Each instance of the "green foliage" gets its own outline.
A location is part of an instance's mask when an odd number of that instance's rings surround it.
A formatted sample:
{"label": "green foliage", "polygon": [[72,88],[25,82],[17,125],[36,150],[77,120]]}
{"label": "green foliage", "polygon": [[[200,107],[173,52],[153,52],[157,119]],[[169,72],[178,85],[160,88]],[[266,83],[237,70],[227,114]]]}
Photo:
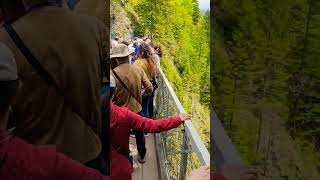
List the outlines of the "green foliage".
{"label": "green foliage", "polygon": [[129,0],[127,5],[136,11],[137,17],[132,25],[135,34],[139,36],[150,35],[154,38],[156,44],[162,45],[165,56],[162,59],[162,66],[169,80],[172,84],[180,100],[187,111],[191,111],[190,106],[190,94],[195,94],[200,96],[201,102],[205,105],[209,105],[210,95],[209,91],[210,83],[209,79],[210,73],[210,68],[209,54],[210,50],[209,45],[209,13],[201,14],[196,0],[171,0],[165,1],[157,0],[153,1],[147,0]]}
{"label": "green foliage", "polygon": [[[265,163],[271,161],[270,165],[265,165],[263,169],[275,175],[279,172],[271,172],[278,166],[282,167],[275,171],[287,171],[293,173],[292,169],[285,161],[294,162],[299,170],[298,176],[302,179],[320,179],[319,170],[315,173],[310,170],[319,167],[320,141],[320,115],[319,111],[320,95],[319,90],[320,72],[320,12],[320,2],[315,0],[228,0],[218,1],[213,1],[215,11],[212,31],[213,42],[212,61],[212,90],[211,97],[218,114],[234,143],[245,161],[251,163]],[[270,153],[282,154],[291,150],[297,153],[295,157],[271,157]],[[272,143],[275,135],[279,139],[290,139],[289,142]],[[271,177],[267,172],[266,179],[280,179],[280,177]],[[291,144],[286,147],[279,148],[281,143]],[[299,163],[308,164],[309,170]],[[311,144],[306,151],[305,144]],[[297,149],[288,149],[297,145]]]}
{"label": "green foliage", "polygon": [[110,13],[111,33],[112,31],[111,36],[118,36],[123,38],[126,40],[128,40],[129,39],[132,32],[131,26],[131,22],[127,15],[130,14],[126,11],[125,7],[122,7],[121,4],[122,1],[118,0],[112,0],[110,4]]}

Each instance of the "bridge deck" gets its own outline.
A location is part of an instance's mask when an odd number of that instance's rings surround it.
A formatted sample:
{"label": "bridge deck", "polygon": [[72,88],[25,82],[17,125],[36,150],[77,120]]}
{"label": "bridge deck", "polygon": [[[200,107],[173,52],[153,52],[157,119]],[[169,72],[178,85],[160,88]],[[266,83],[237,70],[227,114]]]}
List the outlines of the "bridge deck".
{"label": "bridge deck", "polygon": [[138,162],[138,153],[136,147],[135,138],[130,138],[130,149],[134,160],[133,161],[134,171],[132,175],[133,176],[133,180],[159,180],[159,171],[157,159],[156,150],[155,139],[154,134],[149,133],[149,134],[146,138],[146,146],[147,150],[146,159],[146,163],[142,164]]}

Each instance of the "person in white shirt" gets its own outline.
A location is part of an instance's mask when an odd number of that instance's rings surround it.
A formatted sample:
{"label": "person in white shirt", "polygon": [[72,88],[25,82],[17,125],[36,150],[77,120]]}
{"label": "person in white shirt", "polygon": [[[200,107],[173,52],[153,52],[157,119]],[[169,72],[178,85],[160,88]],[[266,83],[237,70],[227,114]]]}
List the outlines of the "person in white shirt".
{"label": "person in white shirt", "polygon": [[154,55],[154,59],[157,69],[158,72],[161,68],[160,62],[160,58],[162,58],[162,54],[161,47],[160,45],[156,45],[153,49]]}

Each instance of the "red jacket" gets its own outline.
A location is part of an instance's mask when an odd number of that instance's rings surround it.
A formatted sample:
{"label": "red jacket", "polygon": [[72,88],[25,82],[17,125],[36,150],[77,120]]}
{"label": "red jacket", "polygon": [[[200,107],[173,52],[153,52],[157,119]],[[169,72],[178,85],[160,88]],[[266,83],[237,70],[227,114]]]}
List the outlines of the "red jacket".
{"label": "red jacket", "polygon": [[[131,128],[132,129],[152,133],[157,133],[175,128],[182,124],[181,118],[177,116],[160,120],[154,120],[142,117],[135,113],[130,111],[126,108],[119,107],[111,103],[110,114],[110,125],[111,137],[115,143],[119,146],[124,149],[129,150],[129,141]],[[110,147],[110,157],[111,161],[110,163],[111,179],[120,180],[131,180],[131,174],[132,170],[129,162],[124,156],[119,154],[115,151],[113,147]]]}
{"label": "red jacket", "polygon": [[103,176],[97,171],[93,169],[88,168],[79,163],[68,158],[64,155],[57,152],[55,146],[43,145],[33,145],[29,144],[14,136],[9,134],[5,131],[0,129],[0,179],[7,180],[68,180],[108,180],[111,178]]}

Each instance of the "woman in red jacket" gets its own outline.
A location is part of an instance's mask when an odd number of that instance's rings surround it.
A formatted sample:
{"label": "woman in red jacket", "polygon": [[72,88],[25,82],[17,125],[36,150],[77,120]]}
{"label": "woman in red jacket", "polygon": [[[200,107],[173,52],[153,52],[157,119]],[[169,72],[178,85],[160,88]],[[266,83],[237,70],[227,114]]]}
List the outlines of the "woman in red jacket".
{"label": "woman in red jacket", "polygon": [[77,180],[109,180],[110,178],[102,175],[99,171],[87,167],[67,157],[63,154],[58,152],[55,146],[47,145],[32,145],[27,143],[3,129],[0,128],[0,179],[7,180]]}
{"label": "woman in red jacket", "polygon": [[[110,161],[111,179],[124,180],[131,180],[132,167],[129,160],[128,161],[130,151],[129,148],[129,143],[130,133],[131,129],[151,133],[157,133],[175,128],[182,124],[186,120],[190,119],[188,115],[185,114],[160,120],[154,120],[140,116],[135,113],[130,111],[126,108],[119,107],[115,105],[111,101],[110,112],[110,133],[111,137],[110,150]],[[110,76],[110,92],[112,98],[113,93],[116,86],[115,84],[114,77]]]}

